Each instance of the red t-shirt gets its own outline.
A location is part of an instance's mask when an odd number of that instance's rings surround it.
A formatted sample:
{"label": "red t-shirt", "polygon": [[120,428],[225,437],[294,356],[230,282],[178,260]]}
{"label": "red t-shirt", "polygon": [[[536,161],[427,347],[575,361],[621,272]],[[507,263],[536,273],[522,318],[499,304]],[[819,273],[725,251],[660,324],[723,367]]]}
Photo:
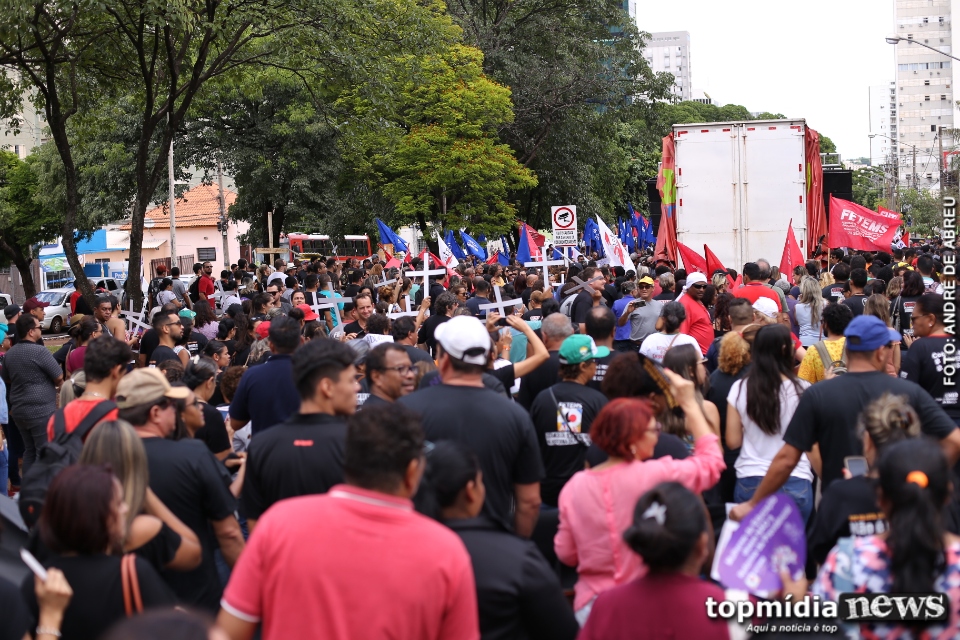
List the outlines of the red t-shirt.
{"label": "red t-shirt", "polygon": [[[215,292],[214,281],[212,278],[202,274],[198,284],[198,293],[205,295],[208,300],[212,300]],[[202,295],[200,299],[203,299]]]}
{"label": "red t-shirt", "polygon": [[648,575],[600,594],[594,604],[589,617],[577,640],[623,640],[669,638],[687,638],[701,640],[726,640],[730,637],[727,622],[722,619],[712,619],[707,616],[707,598],[712,597],[716,607],[725,600],[724,591],[716,585],[694,577],[677,574]]}
{"label": "red t-shirt", "polygon": [[77,290],[73,292],[70,296],[69,300],[71,311],[71,315],[76,314],[76,310],[77,302],[81,295],[81,292]]}
{"label": "red t-shirt", "polygon": [[685,321],[681,324],[680,332],[689,335],[697,340],[703,354],[706,354],[714,339],[714,328],[708,310],[701,302],[693,300],[689,295],[684,295],[678,300],[685,308],[687,316]]}
{"label": "red t-shirt", "polygon": [[409,500],[339,484],[323,495],[302,496],[275,503],[260,519],[234,570],[221,602],[225,611],[247,622],[263,622],[263,640],[275,640],[308,636],[330,640],[389,637],[395,640],[474,640],[479,638],[478,608],[471,560],[460,538],[446,527],[415,512]]}
{"label": "red t-shirt", "polygon": [[[66,433],[72,433],[79,425],[95,406],[104,401],[102,398],[76,398],[64,407],[65,427]],[[47,431],[48,442],[54,440],[53,416],[48,420]],[[118,419],[118,409],[114,407],[100,422]],[[65,384],[69,384],[68,380]]]}
{"label": "red t-shirt", "polygon": [[733,291],[735,297],[748,299],[753,304],[761,297],[770,299],[776,303],[778,311],[782,311],[781,305],[779,297],[776,293],[759,282],[755,283],[751,282]]}

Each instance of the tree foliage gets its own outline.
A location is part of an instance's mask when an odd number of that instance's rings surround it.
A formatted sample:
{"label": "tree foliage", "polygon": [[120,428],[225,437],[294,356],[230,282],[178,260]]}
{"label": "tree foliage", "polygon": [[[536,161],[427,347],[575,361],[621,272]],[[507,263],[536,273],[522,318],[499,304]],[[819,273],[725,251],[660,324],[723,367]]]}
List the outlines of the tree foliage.
{"label": "tree foliage", "polygon": [[874,211],[879,203],[880,204],[884,196],[885,173],[881,167],[865,167],[853,171],[853,200],[857,203]]}

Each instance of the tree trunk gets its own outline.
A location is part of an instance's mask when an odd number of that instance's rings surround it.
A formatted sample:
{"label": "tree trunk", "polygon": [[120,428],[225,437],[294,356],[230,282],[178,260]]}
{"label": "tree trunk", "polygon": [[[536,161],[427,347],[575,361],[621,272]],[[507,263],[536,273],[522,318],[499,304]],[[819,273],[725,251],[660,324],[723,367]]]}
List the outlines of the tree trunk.
{"label": "tree trunk", "polygon": [[21,283],[24,290],[25,299],[28,299],[36,295],[37,291],[30,267],[33,259],[28,253],[24,253],[19,247],[9,244],[5,238],[0,238],[0,248],[5,253],[10,256],[20,275]]}

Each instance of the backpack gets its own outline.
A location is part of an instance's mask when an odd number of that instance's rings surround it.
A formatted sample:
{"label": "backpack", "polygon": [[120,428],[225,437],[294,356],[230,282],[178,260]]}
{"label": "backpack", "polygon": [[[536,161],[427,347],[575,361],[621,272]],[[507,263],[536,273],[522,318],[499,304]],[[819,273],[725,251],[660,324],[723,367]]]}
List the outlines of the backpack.
{"label": "backpack", "polygon": [[188,289],[188,294],[192,302],[197,303],[200,299],[199,286],[200,276],[196,276]]}
{"label": "backpack", "polygon": [[36,460],[22,479],[19,501],[19,509],[25,523],[32,528],[36,523],[41,512],[50,483],[65,468],[77,462],[83,445],[83,439],[105,416],[117,407],[116,403],[108,399],[96,405],[79,424],[73,432],[66,433],[64,409],[58,409],[53,416],[54,439],[41,446]]}
{"label": "backpack", "polygon": [[565,314],[568,318],[572,318],[572,309],[574,302],[577,297],[577,294],[572,294],[562,301],[560,305],[559,312]]}
{"label": "backpack", "polygon": [[845,345],[840,360],[831,360],[828,350],[824,341],[822,340],[814,345],[824,366],[825,371],[832,366],[834,375],[841,375],[847,373],[847,357]]}
{"label": "backpack", "polygon": [[162,282],[162,278],[157,277],[152,280],[151,281],[148,286],[148,293],[149,303],[151,307],[157,305],[157,297],[160,291],[160,283]]}

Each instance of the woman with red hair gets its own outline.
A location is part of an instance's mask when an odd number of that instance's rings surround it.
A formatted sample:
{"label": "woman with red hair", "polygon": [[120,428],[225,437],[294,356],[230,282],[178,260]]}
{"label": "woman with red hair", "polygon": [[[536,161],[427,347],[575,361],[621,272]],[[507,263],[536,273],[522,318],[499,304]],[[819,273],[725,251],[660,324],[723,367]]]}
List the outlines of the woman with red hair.
{"label": "woman with red hair", "polygon": [[575,590],[574,610],[581,626],[586,622],[593,602],[597,595],[610,588],[641,577],[646,571],[642,558],[629,550],[621,535],[631,524],[636,501],[647,491],[662,482],[678,482],[697,494],[715,485],[725,467],[718,438],[712,431],[695,397],[693,383],[669,371],[664,371],[671,384],[674,397],[685,415],[685,427],[694,440],[694,455],[683,460],[669,458],[651,459],[660,432],[649,400],[632,398],[617,398],[606,405],[593,422],[590,434],[593,443],[609,455],[608,460],[599,466],[575,474],[562,490],[559,497],[560,524],[554,543],[558,558],[567,565],[578,567],[579,578]]}

